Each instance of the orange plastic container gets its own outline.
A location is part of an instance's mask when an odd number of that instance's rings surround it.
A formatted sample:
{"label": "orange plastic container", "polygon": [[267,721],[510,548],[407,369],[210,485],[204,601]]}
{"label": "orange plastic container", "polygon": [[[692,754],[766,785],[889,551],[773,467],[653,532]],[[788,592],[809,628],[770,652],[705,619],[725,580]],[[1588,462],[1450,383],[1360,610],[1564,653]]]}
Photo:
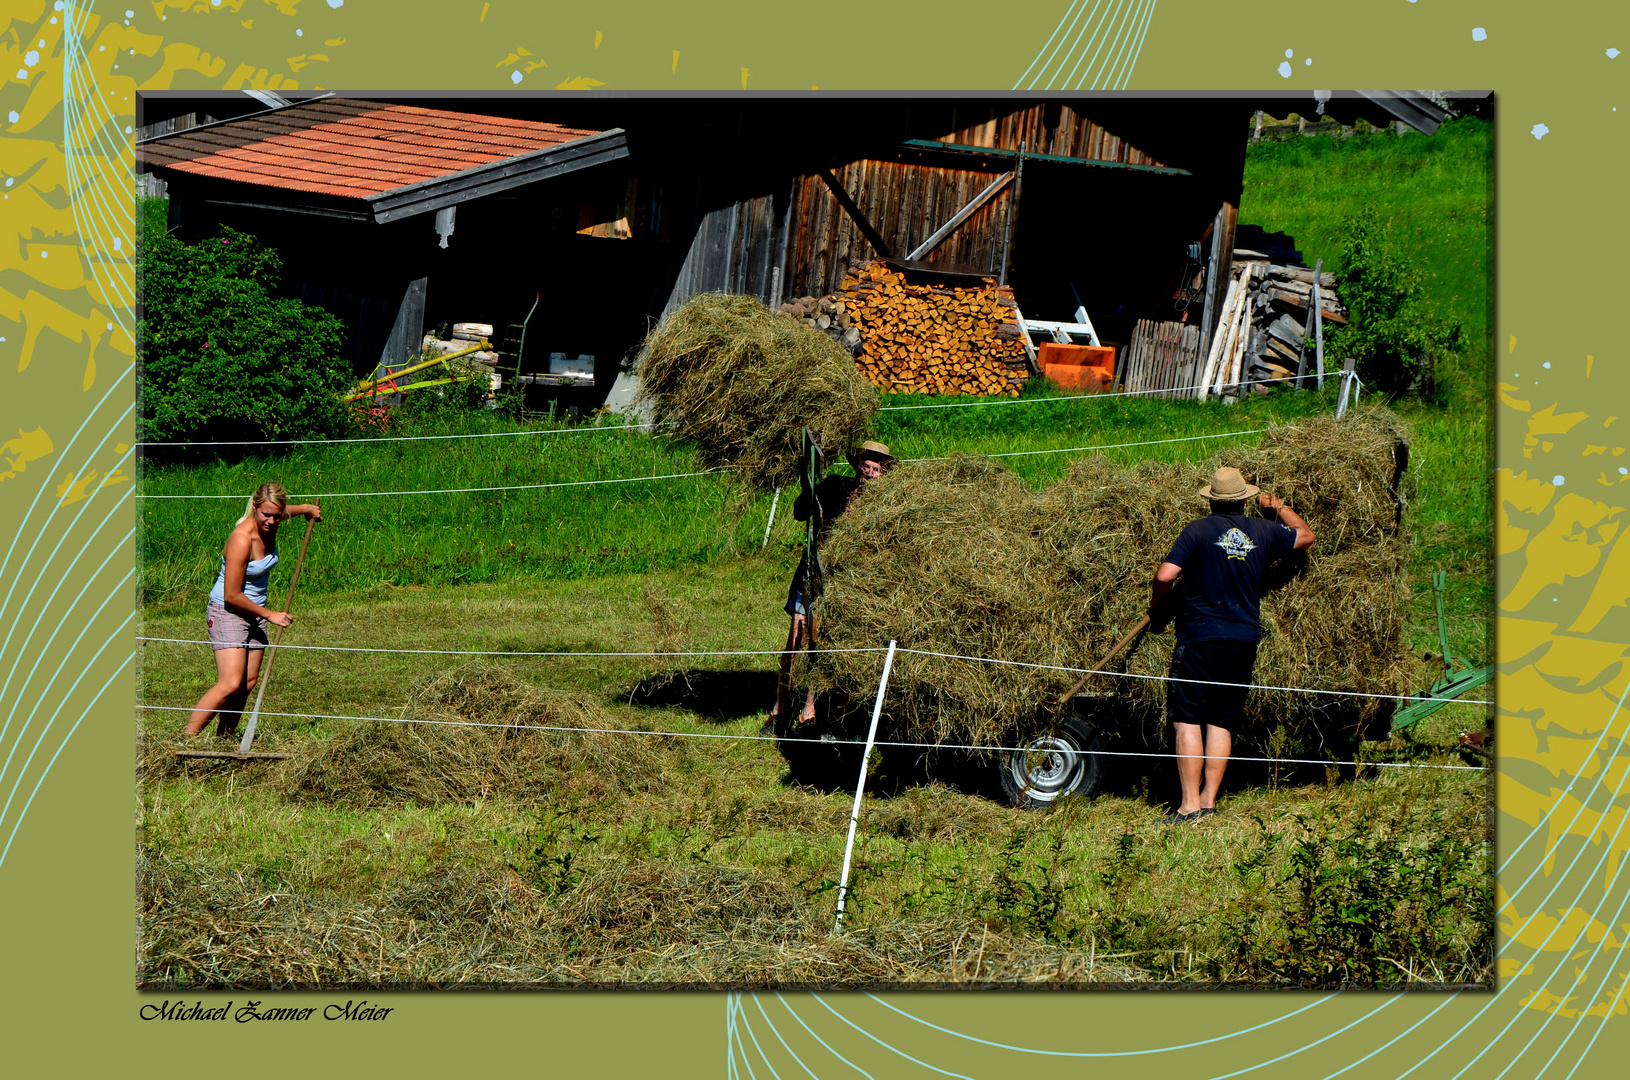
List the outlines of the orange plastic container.
{"label": "orange plastic container", "polygon": [[1113,381],[1115,356],[1115,349],[1111,346],[1088,346],[1047,342],[1037,345],[1037,361],[1045,375],[1061,388],[1089,392],[1101,391]]}

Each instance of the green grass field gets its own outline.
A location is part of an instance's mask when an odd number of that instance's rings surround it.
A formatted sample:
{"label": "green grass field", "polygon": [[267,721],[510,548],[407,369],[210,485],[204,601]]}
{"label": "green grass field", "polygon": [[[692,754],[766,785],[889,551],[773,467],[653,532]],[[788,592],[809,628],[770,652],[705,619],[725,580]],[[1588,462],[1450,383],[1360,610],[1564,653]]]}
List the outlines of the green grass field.
{"label": "green grass field", "polygon": [[1481,414],[1488,403],[1487,363],[1492,321],[1492,130],[1487,120],[1464,118],[1444,123],[1434,135],[1373,133],[1343,139],[1326,135],[1253,144],[1247,160],[1240,220],[1293,236],[1308,265],[1322,258],[1327,269],[1339,269],[1344,223],[1363,206],[1372,206],[1381,214],[1384,241],[1406,255],[1423,277],[1424,307],[1434,316],[1460,323],[1465,344],[1458,354],[1446,358],[1440,374],[1452,405]]}
{"label": "green grass field", "polygon": [[[741,499],[722,477],[537,490],[324,499],[288,642],[446,651],[442,654],[281,651],[265,704],[263,721],[261,747],[291,754],[281,765],[182,764],[172,755],[182,713],[140,712],[141,980],[147,985],[317,986],[351,984],[789,984],[1226,982],[1240,984],[1486,983],[1492,976],[1490,784],[1477,770],[1235,764],[1218,817],[1182,830],[1157,825],[1173,786],[1169,758],[1117,758],[1104,794],[1031,815],[1001,806],[981,776],[952,766],[933,782],[883,760],[861,820],[846,933],[830,933],[850,797],[793,785],[774,743],[754,740],[773,691],[774,656],[462,657],[446,653],[757,651],[778,649],[786,628],[779,610],[801,537],[783,498],[768,547],[760,549],[770,498]],[[1472,330],[1444,404],[1393,403],[1413,427],[1409,648],[1438,651],[1429,574],[1447,570],[1450,644],[1475,664],[1489,659],[1491,485],[1482,384],[1487,233],[1484,128],[1456,121],[1434,138],[1311,139],[1252,148],[1242,220],[1292,232],[1310,259],[1334,249],[1342,215],[1363,199],[1393,199],[1392,235],[1430,258],[1432,302]],[[565,429],[551,435],[310,447],[233,462],[147,464],[142,477],[142,636],[195,640],[224,535],[259,481],[278,478],[296,495],[564,483],[694,472],[686,450],[628,431]],[[1059,479],[1071,454],[1035,452],[1105,445],[1112,460],[1205,460],[1262,427],[1333,408],[1333,394],[1283,394],[1235,406],[1127,399],[1063,400],[1038,384],[1017,404],[884,411],[876,432],[901,458],[1000,452],[1034,486]],[[408,727],[400,740],[427,749],[420,759],[381,753],[346,790],[323,779],[336,746],[386,726],[330,717],[419,715],[426,686],[456,674],[478,687],[518,680],[525,694],[567,696],[611,728],[724,739]],[[207,650],[154,641],[141,648],[140,703],[188,707],[214,678]],[[1405,765],[1464,766],[1454,736],[1485,725],[1484,708],[1459,704],[1429,719],[1412,741],[1364,751]],[[538,760],[536,775],[490,780],[428,776],[423,761]],[[420,420],[418,434],[478,434],[553,426],[486,415]],[[889,398],[885,406],[943,405],[939,399]],[[202,501],[151,499],[188,493],[232,496]],[[297,548],[300,521],[284,532],[285,555]],[[281,598],[288,562],[271,585]]]}

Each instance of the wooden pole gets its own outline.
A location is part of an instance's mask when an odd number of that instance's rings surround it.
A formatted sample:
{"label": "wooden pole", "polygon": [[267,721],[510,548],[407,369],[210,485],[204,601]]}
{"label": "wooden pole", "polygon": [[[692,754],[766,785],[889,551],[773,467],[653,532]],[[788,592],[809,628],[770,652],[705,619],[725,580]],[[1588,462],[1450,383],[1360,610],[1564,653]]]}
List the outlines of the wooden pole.
{"label": "wooden pole", "polygon": [[1035,347],[1026,327],[1022,313],[1015,303],[1013,311],[1019,330],[1021,343],[1024,349],[1029,368],[1032,373],[1039,373],[1039,364]]}
{"label": "wooden pole", "polygon": [[1139,623],[1126,635],[1095,665],[1095,669],[1084,676],[1058,699],[1055,707],[1061,708],[1073,698],[1099,670],[1103,669],[1114,659],[1140,634],[1150,625],[1151,619],[1150,615],[1145,615]]}
{"label": "wooden pole", "polygon": [[914,261],[924,259],[963,223],[983,206],[1004,186],[1015,177],[1013,171],[1002,174],[953,215],[950,219],[922,243],[908,253],[904,258]]}
{"label": "wooden pole", "polygon": [[851,219],[874,250],[879,258],[888,258],[892,256],[892,251],[889,246],[878,233],[845,189],[828,169],[817,169],[816,174],[827,185],[843,210]]}
{"label": "wooden pole", "polygon": [[1320,282],[1322,270],[1322,258],[1316,261],[1312,287],[1312,299],[1310,315],[1314,319],[1316,348],[1316,389],[1322,390],[1324,374],[1324,367],[1322,347],[1322,324],[1323,320],[1321,303]]}
{"label": "wooden pole", "polygon": [[1200,387],[1196,395],[1199,400],[1205,400],[1216,375],[1216,370],[1222,355],[1225,333],[1225,325],[1223,321],[1228,315],[1237,296],[1238,284],[1237,280],[1230,280],[1228,296],[1223,303],[1223,311],[1219,313],[1216,330],[1209,337],[1209,348],[1200,379]]}
{"label": "wooden pole", "polygon": [[1017,157],[1014,184],[1005,213],[1001,263],[998,284],[1006,286],[1009,264],[1009,253],[1014,219],[1017,215],[1019,198],[1022,190],[1022,177],[1026,148],[1025,142],[1021,141]]}
{"label": "wooden pole", "polygon": [[[240,743],[239,754],[248,754],[253,743],[262,702],[268,681],[275,649],[280,642],[284,627],[278,625],[272,644],[266,651],[259,674],[255,703],[244,735]],[[307,527],[300,549],[283,610],[286,614],[290,609],[315,521],[308,518]],[[320,510],[320,498],[316,503]]]}

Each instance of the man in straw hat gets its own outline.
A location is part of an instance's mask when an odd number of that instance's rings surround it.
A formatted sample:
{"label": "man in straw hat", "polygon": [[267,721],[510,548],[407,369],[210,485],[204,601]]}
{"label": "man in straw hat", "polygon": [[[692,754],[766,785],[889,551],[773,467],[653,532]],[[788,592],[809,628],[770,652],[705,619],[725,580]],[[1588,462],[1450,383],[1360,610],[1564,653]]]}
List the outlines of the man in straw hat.
{"label": "man in straw hat", "polygon": [[[866,440],[848,459],[856,475],[831,474],[822,479],[814,491],[822,512],[822,529],[816,543],[822,543],[831,525],[849,506],[867,481],[876,479],[893,466],[895,460],[884,443]],[[791,617],[791,625],[778,676],[776,702],[762,730],[763,735],[776,733],[778,722],[790,712],[791,671],[794,652],[811,644],[813,637],[807,618],[807,599],[808,573],[806,564],[801,561],[791,584],[785,610]],[[806,522],[814,511],[807,496],[800,494],[794,505],[794,518]],[[811,689],[800,713],[799,722],[808,722],[814,718],[814,695]]]}
{"label": "man in straw hat", "polygon": [[[1221,467],[1198,495],[1210,501],[1211,513],[1187,525],[1156,572],[1150,607],[1151,630],[1160,630],[1175,616],[1177,632],[1167,692],[1167,710],[1173,725],[1182,799],[1176,812],[1163,819],[1167,823],[1190,822],[1215,813],[1215,802],[1232,748],[1232,733],[1239,722],[1246,692],[1242,684],[1250,683],[1260,637],[1259,607],[1268,567],[1275,558],[1311,547],[1316,537],[1304,520],[1280,500],[1247,483],[1237,468]],[[1245,517],[1245,502],[1255,496],[1263,513],[1275,519]],[[1184,574],[1184,587],[1164,605],[1180,572]]]}

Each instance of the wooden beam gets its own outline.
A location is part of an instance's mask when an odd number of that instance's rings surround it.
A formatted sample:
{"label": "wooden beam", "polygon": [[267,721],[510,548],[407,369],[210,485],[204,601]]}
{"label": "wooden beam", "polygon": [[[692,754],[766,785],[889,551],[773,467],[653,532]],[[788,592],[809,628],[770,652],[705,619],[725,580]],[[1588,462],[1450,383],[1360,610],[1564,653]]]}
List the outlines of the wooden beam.
{"label": "wooden beam", "polygon": [[1004,221],[1000,268],[998,278],[998,285],[1006,286],[1009,266],[1009,255],[1014,221],[1018,208],[1018,201],[1022,186],[1022,178],[1026,144],[1021,140],[1015,171],[1016,181],[1013,194],[1008,201]]}
{"label": "wooden beam", "polygon": [[1323,319],[1319,316],[1322,311],[1320,289],[1320,276],[1322,272],[1322,259],[1317,260],[1312,284],[1310,312],[1314,323],[1316,348],[1316,388],[1322,391],[1324,371],[1322,328]]}
{"label": "wooden beam", "polygon": [[622,128],[613,128],[595,135],[475,167],[445,176],[417,182],[363,198],[376,223],[384,223],[548,179],[581,169],[629,157],[626,134]]}
{"label": "wooden beam", "polygon": [[817,169],[817,174],[830,188],[840,205],[856,225],[880,258],[888,258],[892,256],[892,250],[876,231],[842,185],[828,169]]}
{"label": "wooden beam", "polygon": [[1211,246],[1206,287],[1206,296],[1202,317],[1203,349],[1210,355],[1210,347],[1221,327],[1222,306],[1229,288],[1233,284],[1232,259],[1238,212],[1237,205],[1225,201],[1215,216],[1211,233]]}
{"label": "wooden beam", "polygon": [[[1114,161],[1031,152],[1025,155],[1031,160],[1142,172],[1160,175],[1186,176],[1193,175],[1189,170],[1173,167],[1131,164]],[[908,139],[901,142],[902,147],[910,150],[992,158],[1016,158],[1020,152],[1014,150],[939,142],[935,140]]]}
{"label": "wooden beam", "polygon": [[982,207],[999,191],[1014,178],[1015,172],[1007,172],[1000,176],[979,193],[928,238],[905,257],[909,260],[919,260],[924,258],[952,234],[957,228]]}

